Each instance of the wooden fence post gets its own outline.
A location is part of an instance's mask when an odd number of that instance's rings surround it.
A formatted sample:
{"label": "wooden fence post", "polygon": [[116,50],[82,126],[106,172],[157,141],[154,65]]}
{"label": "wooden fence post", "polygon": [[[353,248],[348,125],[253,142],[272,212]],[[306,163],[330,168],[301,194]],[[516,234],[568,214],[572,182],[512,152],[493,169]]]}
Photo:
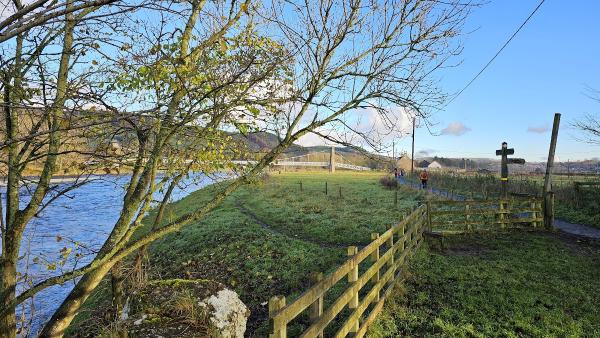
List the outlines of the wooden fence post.
{"label": "wooden fence post", "polygon": [[[394,240],[394,234],[393,232],[387,242],[388,250],[393,250]],[[388,269],[392,268],[394,264],[394,253],[392,253],[390,258],[388,261]],[[393,227],[392,225],[388,225],[388,229],[392,229]]]}
{"label": "wooden fence post", "polygon": [[554,211],[555,195],[553,191],[549,191],[551,192],[547,193],[547,197],[549,200],[548,206],[550,209],[550,211],[546,210],[544,210],[544,214],[545,218],[544,223],[545,221],[545,226],[550,229],[553,229],[554,219]]}
{"label": "wooden fence post", "polygon": [[[358,281],[359,273],[359,267],[357,263],[348,274],[348,283],[352,285]],[[359,304],[359,290],[356,290],[353,294],[352,299],[349,301],[348,306],[351,309],[356,309]],[[358,252],[358,248],[355,246],[349,246],[348,248],[347,255],[350,257],[356,255]],[[359,326],[359,322],[358,317],[352,325],[350,332],[358,332]]]}
{"label": "wooden fence post", "polygon": [[326,180],[325,185],[325,195],[328,195],[328,184]]}
{"label": "wooden fence post", "polygon": [[342,188],[343,187],[339,186],[339,198],[342,198]]}
{"label": "wooden fence post", "polygon": [[[323,314],[323,301],[324,299],[321,295],[314,303],[310,305],[309,314],[310,322],[313,323],[317,322]],[[323,279],[323,273],[318,272],[316,273],[312,273],[310,277],[311,285],[315,285]],[[324,336],[322,330],[317,336],[321,338]]]}
{"label": "wooden fence post", "polygon": [[[374,265],[380,258],[380,250],[379,246],[378,246],[371,255],[371,261],[372,261]],[[380,270],[378,270],[374,275],[372,279],[373,284],[376,284],[380,279]],[[373,241],[379,238],[379,233],[371,233],[371,240]],[[379,301],[380,297],[380,291],[378,291],[373,301],[375,303]]]}
{"label": "wooden fence post", "polygon": [[272,296],[269,301],[269,316],[271,317],[271,321],[272,329],[273,333],[268,336],[271,338],[287,338],[287,323],[280,323],[273,321],[272,316],[274,314],[281,309],[285,307],[286,301],[285,296]]}
{"label": "wooden fence post", "polygon": [[299,182],[300,188],[300,192],[303,192],[303,185],[302,181]]}
{"label": "wooden fence post", "polygon": [[431,201],[428,200],[426,205],[427,219],[428,225],[428,229],[427,229],[430,233],[432,230],[432,218],[431,211],[432,213],[431,206]]}
{"label": "wooden fence post", "polygon": [[531,207],[533,211],[531,214],[532,219],[535,219],[532,221],[532,225],[535,229],[537,226],[537,221],[534,220],[537,218],[537,214],[536,210],[537,206],[536,200],[534,199],[531,204]]}
{"label": "wooden fence post", "polygon": [[467,204],[465,204],[465,227],[467,231],[469,231],[471,230],[470,217],[470,206],[467,202]]}
{"label": "wooden fence post", "polygon": [[505,220],[505,214],[504,212],[505,208],[504,204],[504,200],[500,200],[499,211],[500,211],[499,215],[500,221],[500,225],[503,230],[505,227],[504,218]]}
{"label": "wooden fence post", "polygon": [[[404,253],[404,252],[406,248],[406,240],[404,237],[404,236],[406,233],[406,226],[404,225],[403,224],[399,231],[399,238],[403,238],[403,239],[400,251],[401,254]],[[395,271],[394,274],[393,278],[395,278]]]}

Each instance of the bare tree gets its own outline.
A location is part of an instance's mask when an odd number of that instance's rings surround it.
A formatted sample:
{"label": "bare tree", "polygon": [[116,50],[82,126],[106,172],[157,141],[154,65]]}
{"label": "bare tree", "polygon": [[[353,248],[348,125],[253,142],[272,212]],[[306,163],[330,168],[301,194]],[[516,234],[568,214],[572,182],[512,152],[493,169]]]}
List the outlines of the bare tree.
{"label": "bare tree", "polygon": [[100,7],[107,4],[115,3],[118,0],[76,0],[72,1],[68,0],[62,1],[40,0],[33,1],[13,0],[2,0],[1,4],[5,7],[0,12],[0,17],[4,18],[0,22],[0,44],[34,28],[51,23],[62,21],[64,16],[82,10]]}
{"label": "bare tree", "polygon": [[[85,80],[95,71],[79,67],[87,54],[105,39],[95,30],[109,23],[113,18],[111,12],[101,12],[98,6],[73,7],[77,1],[66,1],[62,22],[49,23],[19,32],[10,44],[2,45],[2,90],[3,94],[2,115],[0,171],[6,176],[6,218],[2,225],[2,252],[0,270],[2,277],[0,290],[3,313],[0,319],[0,329],[3,336],[14,337],[17,332],[14,308],[9,305],[15,300],[18,284],[26,285],[23,275],[17,269],[20,260],[19,254],[24,232],[31,220],[55,200],[86,183],[88,175],[94,172],[92,168],[79,167],[75,173],[80,176],[71,184],[59,187],[51,185],[51,180],[61,169],[66,171],[71,164],[64,161],[83,163],[91,157],[105,158],[107,148],[101,144],[86,146],[93,133],[92,126],[110,123],[106,118],[114,119],[115,115],[86,110],[85,106],[93,102],[94,97],[89,96],[89,83]],[[20,1],[14,1],[16,9],[27,9]],[[38,176],[30,183],[29,175]],[[92,13],[100,15],[93,18],[89,17]],[[28,200],[22,197],[29,194]]]}
{"label": "bare tree", "polygon": [[[202,218],[239,187],[256,179],[269,164],[302,136],[312,132],[336,142],[355,144],[361,140],[374,149],[382,142],[381,136],[396,129],[397,114],[408,113],[426,118],[445,98],[436,84],[435,72],[448,65],[452,57],[461,51],[455,40],[471,6],[470,2],[421,0],[343,1],[273,1],[262,5],[249,2],[196,0],[189,3],[164,2],[154,24],[143,25],[126,36],[117,49],[98,50],[94,53],[103,69],[98,75],[102,84],[85,81],[87,90],[74,91],[72,97],[99,104],[103,107],[91,116],[114,122],[102,126],[102,135],[117,135],[129,141],[127,156],[105,156],[99,147],[91,152],[97,156],[129,165],[131,171],[118,221],[96,257],[85,266],[39,282],[16,296],[6,288],[1,291],[5,309],[1,313],[7,323],[4,330],[14,326],[14,308],[44,288],[80,277],[71,292],[43,329],[42,336],[61,336],[88,297],[106,275],[112,271],[117,314],[122,291],[119,265],[122,260],[156,240]],[[191,170],[214,171],[232,168],[236,149],[231,133],[245,133],[251,130],[273,131],[280,138],[277,145],[257,158],[256,162],[223,185],[210,201],[167,223],[157,217],[150,228],[142,228],[142,220],[152,205],[154,192],[161,188],[172,189],[178,178]],[[8,177],[15,190],[18,186],[11,146],[22,147],[27,138],[21,139],[7,127]],[[40,197],[46,195],[60,147],[56,146],[44,156],[48,167],[39,181]],[[66,43],[77,25],[73,19],[78,12],[70,11],[63,29]],[[56,122],[48,134],[48,150],[61,127],[50,111],[48,117]],[[156,179],[166,160],[169,164],[168,179]],[[58,96],[51,104],[62,112],[67,104]],[[382,121],[376,128],[360,119],[365,116]],[[90,138],[99,138],[96,128],[83,128]],[[158,203],[159,212],[169,199],[164,199]]]}
{"label": "bare tree", "polygon": [[[598,114],[588,113],[581,119],[574,121],[572,124],[573,127],[583,132],[584,136],[578,136],[578,140],[592,144],[600,144],[600,115]],[[588,97],[597,102],[600,103],[600,91],[588,87]]]}

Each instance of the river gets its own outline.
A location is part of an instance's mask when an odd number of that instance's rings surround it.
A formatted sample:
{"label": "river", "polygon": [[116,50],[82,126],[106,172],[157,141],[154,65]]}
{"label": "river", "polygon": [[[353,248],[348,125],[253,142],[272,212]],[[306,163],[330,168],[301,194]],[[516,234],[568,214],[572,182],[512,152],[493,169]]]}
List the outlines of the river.
{"label": "river", "polygon": [[[103,175],[95,177],[88,183],[55,200],[27,225],[21,245],[18,271],[22,276],[26,274],[27,278],[34,284],[49,277],[58,275],[89,263],[110,233],[118,217],[123,203],[124,187],[131,176]],[[37,294],[33,299],[20,307],[17,312],[27,318],[26,327],[30,328],[28,336],[34,336],[65,298],[73,287],[74,281],[58,285],[46,289]],[[225,174],[211,177],[201,174],[193,174],[187,178],[173,191],[171,200],[176,201],[199,189],[225,177]],[[29,199],[28,193],[23,193],[22,208]],[[6,187],[0,187],[4,207]],[[21,281],[18,293],[27,285]],[[155,200],[162,198],[161,193],[156,192]],[[66,186],[71,183],[66,182],[58,185]]]}

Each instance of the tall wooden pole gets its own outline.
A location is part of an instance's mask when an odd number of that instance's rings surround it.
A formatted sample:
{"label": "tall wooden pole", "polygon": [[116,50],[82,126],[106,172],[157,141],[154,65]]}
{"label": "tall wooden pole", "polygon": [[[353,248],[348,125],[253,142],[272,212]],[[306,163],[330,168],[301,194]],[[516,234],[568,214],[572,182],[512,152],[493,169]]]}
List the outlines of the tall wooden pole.
{"label": "tall wooden pole", "polygon": [[335,171],[335,147],[332,146],[330,152],[330,166],[329,171],[330,173],[334,173]]}
{"label": "tall wooden pole", "polygon": [[414,176],[414,161],[415,161],[414,157],[414,153],[415,135],[415,127],[416,117],[413,117],[412,134],[412,142],[411,161],[411,176]]}
{"label": "tall wooden pole", "polygon": [[554,216],[554,208],[552,186],[552,175],[554,163],[554,159],[561,115],[560,113],[555,113],[554,119],[551,139],[548,158],[545,176],[544,185],[543,195],[544,199],[544,223],[546,228],[553,228]]}

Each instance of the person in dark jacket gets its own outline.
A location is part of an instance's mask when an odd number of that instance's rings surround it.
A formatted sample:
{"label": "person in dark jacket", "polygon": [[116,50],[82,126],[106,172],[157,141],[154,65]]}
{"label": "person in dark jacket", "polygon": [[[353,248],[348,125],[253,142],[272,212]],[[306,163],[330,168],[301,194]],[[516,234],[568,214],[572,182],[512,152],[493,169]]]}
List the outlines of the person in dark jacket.
{"label": "person in dark jacket", "polygon": [[427,183],[429,178],[428,174],[426,170],[424,170],[420,173],[419,177],[420,177],[422,189],[427,189]]}

